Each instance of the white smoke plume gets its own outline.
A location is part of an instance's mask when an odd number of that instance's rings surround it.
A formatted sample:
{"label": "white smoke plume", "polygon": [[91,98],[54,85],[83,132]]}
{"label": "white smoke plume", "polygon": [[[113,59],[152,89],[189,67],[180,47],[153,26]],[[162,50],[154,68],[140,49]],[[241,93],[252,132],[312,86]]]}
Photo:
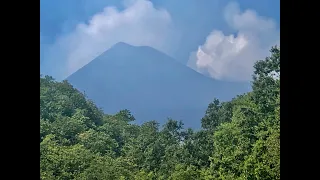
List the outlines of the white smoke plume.
{"label": "white smoke plume", "polygon": [[237,32],[236,34],[225,35],[221,30],[214,30],[208,35],[204,44],[198,47],[198,51],[191,54],[188,66],[201,73],[206,74],[215,79],[219,79],[233,81],[249,81],[253,72],[253,66],[256,61],[264,58],[269,55],[269,51],[271,47],[277,44],[280,45],[279,36],[279,30],[277,27],[275,22],[271,19],[259,16],[255,11],[251,10],[240,11],[239,5],[236,3],[229,3],[225,9],[224,13],[224,17],[229,26]]}

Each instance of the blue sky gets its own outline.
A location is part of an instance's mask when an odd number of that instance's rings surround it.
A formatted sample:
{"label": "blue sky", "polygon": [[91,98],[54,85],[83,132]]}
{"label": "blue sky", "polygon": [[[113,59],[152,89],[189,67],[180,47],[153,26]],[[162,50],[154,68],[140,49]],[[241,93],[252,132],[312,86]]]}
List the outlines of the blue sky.
{"label": "blue sky", "polygon": [[123,41],[133,45],[148,45],[166,53],[199,72],[206,74],[216,79],[242,81],[247,81],[252,71],[252,64],[258,59],[266,56],[271,45],[279,44],[279,32],[280,2],[275,0],[240,0],[236,1],[218,0],[150,0],[58,0],[53,1],[41,0],[40,9],[40,51],[41,73],[51,75],[60,81],[89,62],[95,57],[119,41]]}

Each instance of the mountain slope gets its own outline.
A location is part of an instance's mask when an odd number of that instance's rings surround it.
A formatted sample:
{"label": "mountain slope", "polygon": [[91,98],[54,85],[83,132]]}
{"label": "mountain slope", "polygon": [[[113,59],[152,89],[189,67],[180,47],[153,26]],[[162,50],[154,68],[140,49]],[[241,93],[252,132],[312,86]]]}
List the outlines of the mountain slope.
{"label": "mountain slope", "polygon": [[70,83],[80,90],[85,92],[88,97],[92,100],[107,113],[115,113],[122,109],[129,109],[136,118],[139,124],[145,121],[153,120],[157,120],[161,123],[165,121],[169,117],[178,120],[183,120],[185,127],[199,128],[201,119],[208,105],[215,97],[221,100],[229,100],[237,94],[241,94],[250,90],[248,83],[236,83],[217,81],[204,76],[200,74],[163,53],[156,50],[150,47],[136,47],[123,43],[118,43],[107,51],[67,78]]}

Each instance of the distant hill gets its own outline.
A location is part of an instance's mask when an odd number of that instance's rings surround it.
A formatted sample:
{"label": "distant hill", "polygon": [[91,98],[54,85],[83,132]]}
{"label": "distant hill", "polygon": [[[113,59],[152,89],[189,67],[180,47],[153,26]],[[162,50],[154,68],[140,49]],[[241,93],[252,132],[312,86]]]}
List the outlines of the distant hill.
{"label": "distant hill", "polygon": [[161,52],[150,47],[143,46],[137,47],[122,43],[118,43],[111,48],[71,75],[67,79],[72,85],[82,91],[108,114],[115,113],[122,109],[129,109],[136,118],[136,122],[140,124],[145,121],[156,120],[162,124],[169,118],[183,121],[186,127],[200,128],[200,121],[203,116],[208,105],[215,97],[223,101],[228,100],[237,95],[249,91],[249,83],[244,83],[224,82],[211,79],[199,73]]}

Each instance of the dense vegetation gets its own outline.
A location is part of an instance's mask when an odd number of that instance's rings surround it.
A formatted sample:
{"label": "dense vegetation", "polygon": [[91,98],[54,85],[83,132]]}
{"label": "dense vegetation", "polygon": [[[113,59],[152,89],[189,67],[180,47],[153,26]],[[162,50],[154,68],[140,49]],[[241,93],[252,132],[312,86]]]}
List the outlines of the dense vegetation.
{"label": "dense vegetation", "polygon": [[212,179],[239,180],[273,180],[280,179],[280,48],[274,46],[271,50],[271,56],[259,61],[255,64],[252,85],[252,92],[239,96],[228,102],[220,102],[216,99],[211,103],[201,121],[202,129],[196,132],[191,129],[183,129],[183,123],[170,119],[161,128],[156,121],[147,122],[139,126],[132,123],[135,119],[128,110],[123,110],[114,115],[106,115],[81,93],[65,81],[57,82],[49,76],[40,77],[40,175],[43,180],[53,179],[64,180],[70,179],[107,180],[125,179],[136,180],[190,180],[195,179],[208,180]]}

